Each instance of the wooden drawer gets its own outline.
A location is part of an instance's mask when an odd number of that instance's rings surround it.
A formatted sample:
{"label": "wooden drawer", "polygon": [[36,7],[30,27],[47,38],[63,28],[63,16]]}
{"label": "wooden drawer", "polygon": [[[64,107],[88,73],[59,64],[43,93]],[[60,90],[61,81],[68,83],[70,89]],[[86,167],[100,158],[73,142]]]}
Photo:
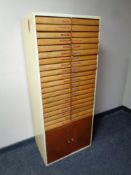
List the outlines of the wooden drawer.
{"label": "wooden drawer", "polygon": [[88,55],[84,56],[72,56],[72,62],[84,60],[97,60],[97,55]]}
{"label": "wooden drawer", "polygon": [[63,94],[70,93],[71,90],[70,89],[66,89],[59,91],[58,90],[50,93],[43,93],[44,91],[42,88],[42,92],[44,97],[45,98],[49,98],[54,96],[58,96]]}
{"label": "wooden drawer", "polygon": [[57,116],[59,114],[65,115],[69,115],[71,110],[71,108],[69,105],[67,108],[63,109],[58,109],[53,111],[47,112],[44,113],[45,119],[48,118],[55,116]]}
{"label": "wooden drawer", "polygon": [[38,39],[38,46],[42,46],[51,45],[58,45],[67,44],[71,44],[71,39]]}
{"label": "wooden drawer", "polygon": [[94,92],[94,88],[89,88],[91,89],[86,89],[78,91],[72,92],[71,96],[72,94],[72,99],[74,96],[85,95],[83,94],[93,93]]}
{"label": "wooden drawer", "polygon": [[83,95],[83,94],[75,96],[72,96],[71,98],[72,102],[78,100],[90,97],[94,97],[94,93],[90,92],[92,93],[88,93]]}
{"label": "wooden drawer", "polygon": [[84,109],[81,107],[85,107],[88,108],[88,106],[92,106],[93,108],[93,102],[95,101],[91,100],[89,101],[84,101],[84,102],[73,105],[72,106],[72,111],[74,111],[80,108]]}
{"label": "wooden drawer", "polygon": [[67,125],[54,129],[51,130],[46,132],[46,141],[48,162],[49,163],[58,159],[72,152],[72,150],[69,142],[70,136],[70,128],[69,130],[70,125],[67,124]]}
{"label": "wooden drawer", "polygon": [[[37,32],[37,38],[70,38],[71,37],[71,33],[69,32]],[[96,35],[93,36],[96,37]],[[86,35],[87,35],[87,34],[86,33]],[[91,35],[91,34],[90,33],[90,35]]]}
{"label": "wooden drawer", "polygon": [[77,119],[86,117],[91,116],[92,116],[93,111],[92,107],[91,109],[84,110],[79,112],[77,112],[71,115],[72,118],[77,118]]}
{"label": "wooden drawer", "polygon": [[98,43],[99,39],[97,38],[72,38],[72,43],[74,44],[76,44],[79,43],[77,44],[82,43]]}
{"label": "wooden drawer", "polygon": [[73,62],[71,63],[72,67],[73,70],[75,67],[85,66],[92,65],[96,65],[97,64],[97,60],[81,60],[83,61],[79,61]]}
{"label": "wooden drawer", "polygon": [[72,151],[75,151],[79,149],[89,145],[91,140],[91,135],[92,121],[92,117],[90,116],[85,118],[84,118],[77,121],[72,122],[71,127],[71,137],[73,142],[72,143]]}
{"label": "wooden drawer", "polygon": [[71,68],[70,67],[65,69],[60,69],[48,71],[41,71],[40,74],[41,77],[51,76],[60,74],[64,74],[66,73],[64,72],[69,73],[71,72]]}
{"label": "wooden drawer", "polygon": [[60,80],[65,79],[69,79],[71,75],[69,74],[59,74],[61,75],[50,76],[41,78],[42,80],[42,82],[47,82]]}
{"label": "wooden drawer", "polygon": [[70,79],[66,79],[54,81],[50,81],[50,82],[43,83],[44,79],[43,81],[44,78],[41,78],[42,85],[41,83],[42,88],[47,88],[53,86],[60,86],[66,84],[70,84]]}
{"label": "wooden drawer", "polygon": [[91,79],[95,79],[95,74],[86,76],[77,77],[73,77],[71,80],[71,84],[76,83],[74,82],[87,81]]}
{"label": "wooden drawer", "polygon": [[74,25],[86,25],[91,26],[89,25],[94,26],[98,26],[99,24],[99,19],[84,19],[76,18],[72,18],[71,24],[72,23]]}
{"label": "wooden drawer", "polygon": [[[52,31],[56,32],[57,31],[71,31],[71,25],[51,25],[41,24],[37,24],[36,27],[36,31]],[[74,30],[75,32],[75,29]]]}
{"label": "wooden drawer", "polygon": [[63,97],[65,98],[58,100],[60,101],[55,101],[51,103],[47,103],[43,104],[44,109],[45,108],[49,108],[62,104],[68,104],[66,103],[70,104],[71,102],[70,96],[67,98]]}
{"label": "wooden drawer", "polygon": [[[48,46],[38,46],[38,51],[41,52],[54,51],[68,50],[71,50],[71,46],[69,45],[50,45]],[[90,47],[91,47],[91,46],[90,45]],[[92,45],[92,47],[93,47],[93,46]],[[94,47],[95,47],[95,46],[94,45]]]}
{"label": "wooden drawer", "polygon": [[49,94],[56,91],[61,91],[66,89],[70,89],[70,85],[71,86],[68,82],[68,84],[64,84],[60,86],[59,85],[57,86],[52,86],[47,88],[43,86],[45,85],[43,83],[42,85],[42,93],[45,94],[49,93]]}
{"label": "wooden drawer", "polygon": [[81,91],[93,88],[95,88],[95,83],[91,84],[89,84],[81,86],[73,87],[71,89],[72,94],[78,91]]}
{"label": "wooden drawer", "polygon": [[39,53],[39,58],[42,59],[40,58],[45,58],[58,57],[65,57],[63,56],[67,57],[65,56],[71,56],[71,51],[70,50],[68,51],[61,51],[49,52],[45,52]]}
{"label": "wooden drawer", "polygon": [[77,50],[73,51],[72,50],[72,54],[73,56],[82,55],[94,55],[98,54],[98,49],[90,49],[86,50],[79,50],[75,51]]}
{"label": "wooden drawer", "polygon": [[97,69],[97,65],[96,64],[94,65],[81,66],[77,67],[75,66],[74,68],[73,66],[71,70],[72,72],[73,73],[84,71],[88,71]]}
{"label": "wooden drawer", "polygon": [[40,65],[40,71],[46,71],[56,69],[62,69],[71,67],[70,63],[63,63],[59,64],[54,64],[44,65]]}
{"label": "wooden drawer", "polygon": [[71,24],[71,18],[67,18],[57,17],[42,17],[38,16],[40,17],[36,17],[36,23],[39,24]]}
{"label": "wooden drawer", "polygon": [[43,65],[48,64],[52,64],[59,63],[70,62],[71,61],[71,57],[60,57],[58,58],[49,58],[45,59],[44,57],[44,59],[40,59],[39,62],[40,65],[42,65],[45,64]]}
{"label": "wooden drawer", "polygon": [[48,98],[45,99],[43,95],[43,100],[44,104],[55,102],[59,100],[65,99],[65,100],[69,98],[70,98],[70,93],[65,94],[61,95]]}
{"label": "wooden drawer", "polygon": [[88,103],[89,101],[93,101],[94,100],[94,96],[89,96],[91,97],[86,97],[81,99],[75,100],[77,101],[72,101],[72,106],[73,106],[83,103]]}
{"label": "wooden drawer", "polygon": [[86,81],[82,81],[74,82],[70,85],[72,85],[72,88],[80,86],[87,85],[94,83],[95,83],[95,79],[90,79]]}
{"label": "wooden drawer", "polygon": [[54,111],[61,109],[65,109],[69,107],[70,107],[70,102],[68,102],[64,103],[66,102],[62,103],[58,105],[57,105],[47,108],[45,104],[44,109],[45,114],[46,113]]}
{"label": "wooden drawer", "polygon": [[94,74],[96,74],[96,70],[89,70],[91,71],[86,71],[73,73],[71,75],[72,79],[74,77],[86,76]]}
{"label": "wooden drawer", "polygon": [[72,32],[72,37],[77,38],[98,38],[99,33],[97,32]]}
{"label": "wooden drawer", "polygon": [[84,106],[80,105],[82,106],[74,109],[73,107],[71,113],[72,115],[76,114],[80,112],[82,112],[86,110],[89,110],[93,108],[93,104],[91,104],[87,106],[85,105],[86,106],[82,105]]}
{"label": "wooden drawer", "polygon": [[78,25],[72,25],[72,31],[83,31],[90,32],[88,31],[93,32],[98,32],[99,30],[99,26],[92,26]]}
{"label": "wooden drawer", "polygon": [[78,50],[91,49],[98,49],[98,44],[73,44],[72,47],[73,52],[74,50]]}

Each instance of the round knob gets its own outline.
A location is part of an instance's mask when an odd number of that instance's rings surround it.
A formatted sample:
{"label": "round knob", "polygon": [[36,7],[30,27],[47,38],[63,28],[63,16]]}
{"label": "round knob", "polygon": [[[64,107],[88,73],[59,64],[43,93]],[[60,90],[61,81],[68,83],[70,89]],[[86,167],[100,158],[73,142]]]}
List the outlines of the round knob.
{"label": "round knob", "polygon": [[70,144],[72,142],[69,140],[67,140],[67,143]]}
{"label": "round knob", "polygon": [[74,138],[71,138],[71,141],[74,142]]}

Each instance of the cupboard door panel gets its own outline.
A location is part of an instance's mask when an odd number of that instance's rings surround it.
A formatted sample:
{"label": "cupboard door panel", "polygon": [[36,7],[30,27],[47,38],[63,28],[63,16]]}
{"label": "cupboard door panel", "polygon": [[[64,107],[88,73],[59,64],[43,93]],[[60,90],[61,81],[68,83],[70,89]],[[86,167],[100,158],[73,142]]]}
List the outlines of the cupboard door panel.
{"label": "cupboard door panel", "polygon": [[75,151],[81,148],[89,145],[90,143],[91,135],[92,121],[92,117],[87,117],[82,119],[81,119],[77,121],[72,122],[71,126],[71,130],[72,144],[72,151]]}
{"label": "cupboard door panel", "polygon": [[96,72],[96,70],[89,70],[91,71],[86,71],[73,73],[71,75],[72,79],[74,77],[86,76],[90,75],[94,75]]}
{"label": "cupboard door panel", "polygon": [[71,143],[69,142],[70,134],[70,125],[66,125],[64,126],[50,130],[46,132],[46,141],[47,151],[48,163],[49,163],[58,159],[72,152],[71,145],[70,147]]}

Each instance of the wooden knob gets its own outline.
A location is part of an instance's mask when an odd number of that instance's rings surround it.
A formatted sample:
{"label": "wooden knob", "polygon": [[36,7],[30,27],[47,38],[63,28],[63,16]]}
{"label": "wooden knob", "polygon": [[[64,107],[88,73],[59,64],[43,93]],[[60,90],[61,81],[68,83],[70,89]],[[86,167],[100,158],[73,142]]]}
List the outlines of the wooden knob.
{"label": "wooden knob", "polygon": [[71,141],[74,142],[74,138],[71,138]]}
{"label": "wooden knob", "polygon": [[70,144],[72,142],[69,140],[67,140],[67,143]]}

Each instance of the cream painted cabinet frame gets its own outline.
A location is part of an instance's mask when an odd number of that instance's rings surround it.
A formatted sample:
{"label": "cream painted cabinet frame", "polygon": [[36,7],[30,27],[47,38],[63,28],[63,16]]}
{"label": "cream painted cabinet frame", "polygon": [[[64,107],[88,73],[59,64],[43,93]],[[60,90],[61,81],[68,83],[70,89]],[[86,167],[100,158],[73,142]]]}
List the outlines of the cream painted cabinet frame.
{"label": "cream painted cabinet frame", "polygon": [[92,136],[95,101],[96,85],[98,62],[99,39],[100,17],[61,14],[39,13],[33,13],[25,18],[23,27],[26,53],[28,79],[32,110],[35,132],[35,139],[41,155],[46,165],[48,165],[62,159],[91,145],[92,140]]}

